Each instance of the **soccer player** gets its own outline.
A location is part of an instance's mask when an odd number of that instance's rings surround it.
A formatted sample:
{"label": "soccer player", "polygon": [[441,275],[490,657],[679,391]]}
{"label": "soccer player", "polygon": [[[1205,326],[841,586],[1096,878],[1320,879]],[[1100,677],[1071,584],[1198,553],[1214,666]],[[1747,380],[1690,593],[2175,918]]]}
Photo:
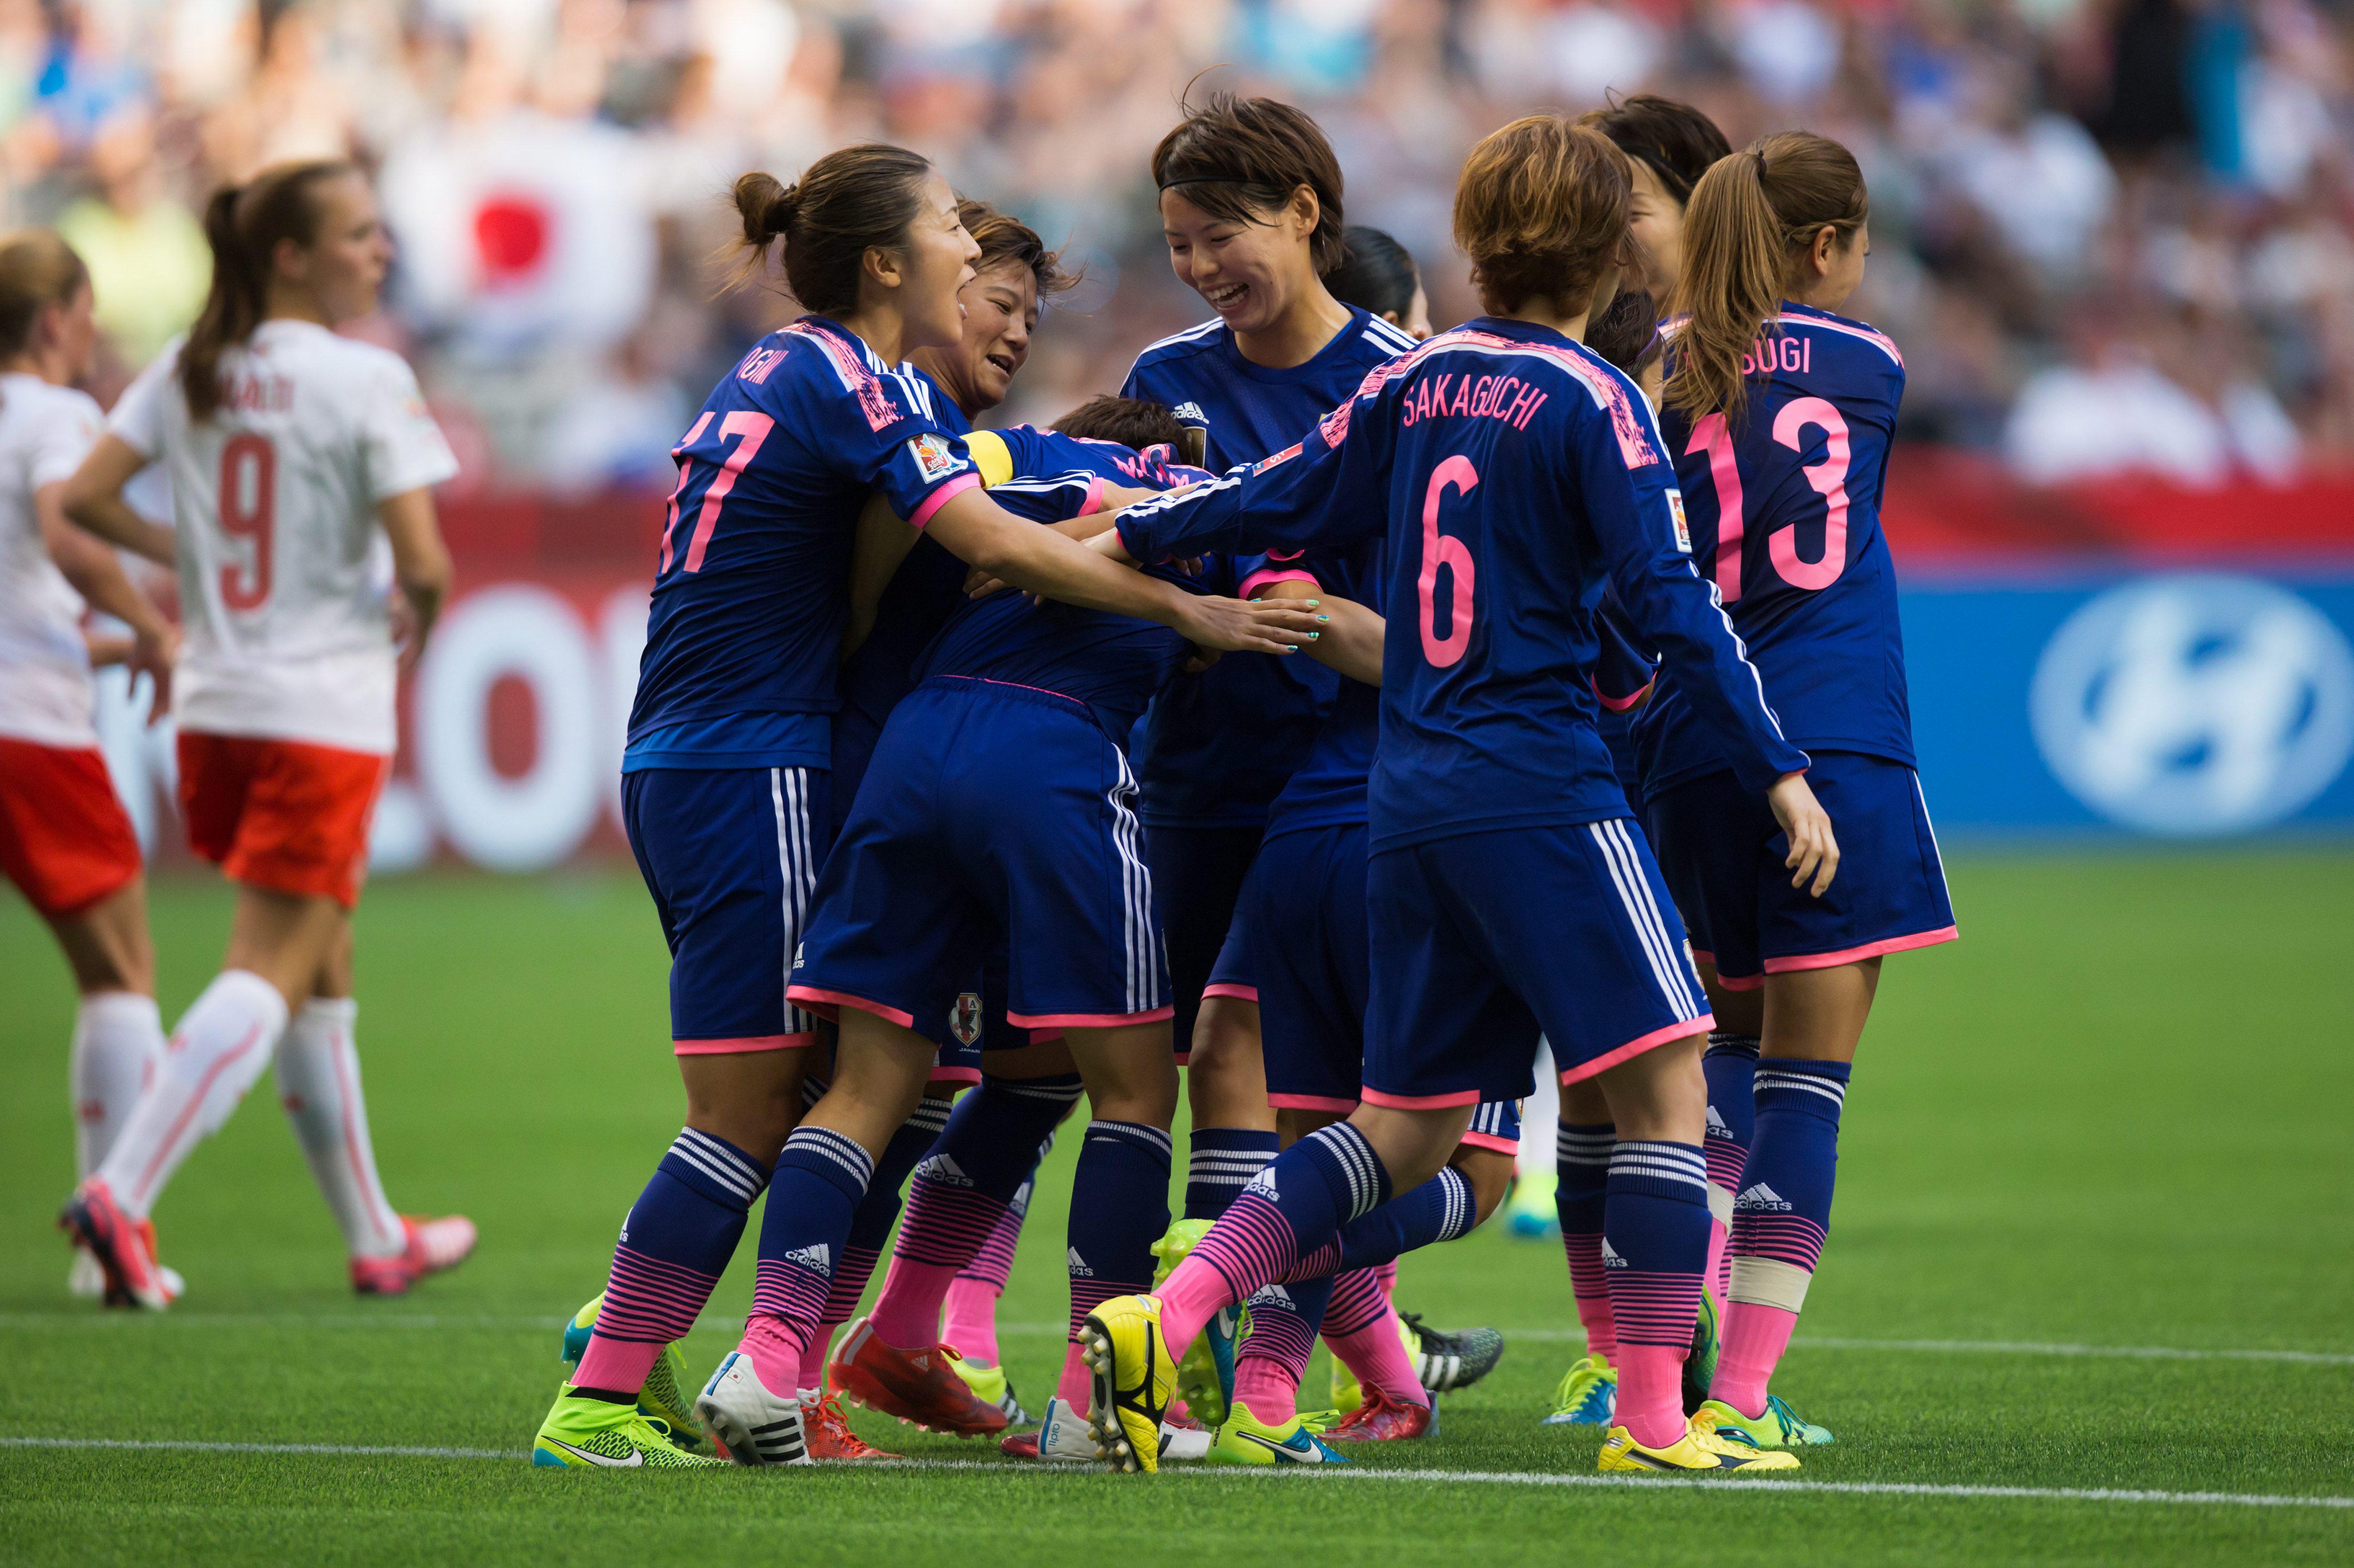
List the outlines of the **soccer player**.
{"label": "soccer player", "polygon": [[[944,179],[917,154],[870,143],[825,154],[790,188],[764,174],[746,175],[735,189],[748,276],[781,241],[786,284],[809,314],[758,342],[720,382],[678,446],[681,477],[664,513],[644,656],[624,759],[624,820],[672,948],[672,1033],[689,1101],[687,1122],[630,1214],[592,1333],[535,1442],[535,1464],[596,1467],[695,1464],[638,1406],[649,1375],[692,1324],[734,1249],[773,1164],[806,1169],[790,1150],[815,1022],[785,991],[823,851],[838,659],[849,616],[847,583],[859,516],[872,491],[954,555],[1017,587],[1097,608],[1165,619],[1207,646],[1278,648],[1281,613],[1237,605],[1230,614],[1171,585],[1108,564],[1070,539],[1006,514],[987,499],[961,440],[926,413],[925,393],[892,368],[916,348],[958,344],[977,248]],[[741,1464],[807,1460],[796,1353],[768,1366],[758,1434],[732,1454]],[[762,1302],[799,1217],[789,1203],[770,1202],[762,1239]],[[859,1158],[859,1176],[913,1110],[917,1093]],[[812,1263],[822,1310],[832,1250]],[[836,1093],[858,1055],[837,1050]]]}
{"label": "soccer player", "polygon": [[1363,308],[1418,343],[1432,334],[1427,295],[1410,251],[1385,231],[1367,226],[1351,225],[1344,231],[1344,253],[1341,261],[1323,275],[1326,289],[1343,304]]}
{"label": "soccer player", "polygon": [[314,1176],[345,1235],[355,1290],[395,1295],[469,1255],[476,1230],[463,1216],[420,1220],[393,1210],[376,1175],[355,1041],[351,916],[365,875],[368,823],[396,744],[397,637],[387,578],[399,586],[408,655],[422,647],[450,581],[429,490],[458,469],[403,360],[332,329],[374,311],[392,250],[368,182],[352,164],[315,162],[279,165],[214,195],[205,212],[214,277],[197,323],[123,392],[103,437],[67,485],[63,503],[76,522],[115,543],[160,548],[153,529],[122,502],[123,485],[152,462],[170,477],[186,643],[175,675],[180,805],[192,846],[238,887],[224,967],[179,1022],[164,1063],[100,1167],[78,1187],[63,1219],[105,1269],[110,1288],[150,1308],[168,1302],[143,1224],[176,1169],[226,1118],[274,1058],[280,1096]]}
{"label": "soccer player", "polygon": [[[1170,406],[1188,430],[1189,460],[1218,471],[1280,451],[1352,392],[1367,372],[1414,346],[1407,333],[1333,298],[1320,275],[1344,260],[1342,180],[1337,158],[1313,118],[1288,103],[1219,93],[1188,113],[1157,145],[1150,165],[1173,272],[1216,311],[1215,319],[1148,346],[1133,364],[1121,393]],[[1217,969],[1237,896],[1264,832],[1268,805],[1301,761],[1335,698],[1338,677],[1321,662],[1231,657],[1160,694],[1135,740],[1143,820],[1168,945],[1176,1045],[1186,1062],[1192,1128],[1183,1216],[1161,1245],[1164,1263],[1175,1261],[1278,1151],[1278,1134],[1259,1056],[1256,984],[1244,952],[1225,973]],[[1235,1327],[1231,1316],[1215,1321],[1204,1346],[1187,1352],[1187,1401],[1214,1410]],[[1256,1322],[1289,1316],[1281,1338],[1313,1337],[1300,1315],[1271,1303]]]}
{"label": "soccer player", "polygon": [[1809,782],[1836,818],[1855,861],[1828,895],[1810,898],[1776,873],[1778,831],[1757,790],[1728,770],[1723,745],[1703,727],[1686,683],[1668,682],[1637,718],[1649,830],[1700,959],[1725,993],[1763,997],[1763,1039],[1754,1080],[1755,1127],[1732,1215],[1730,1282],[1722,1351],[1702,1414],[1768,1447],[1831,1440],[1766,1390],[1802,1306],[1829,1226],[1840,1110],[1885,954],[1955,940],[1956,927],[1913,752],[1893,567],[1878,516],[1905,371],[1894,344],[1867,324],[1834,314],[1860,285],[1869,248],[1869,196],[1853,156],[1825,137],[1791,133],[1767,137],[1713,165],[1694,188],[1686,219],[1679,298],[1688,313],[1673,325],[1663,428],[1688,500],[1695,558],[1715,582],[1790,738],[1813,757]]}
{"label": "soccer player", "polygon": [[[27,229],[0,243],[0,868],[53,930],[81,997],[72,1036],[70,1076],[79,1178],[90,1177],[104,1159],[164,1057],[141,856],[132,827],[109,778],[92,722],[91,649],[80,624],[85,602],[126,622],[133,634],[129,647],[97,650],[153,679],[152,720],[167,712],[176,631],[125,575],[114,553],[69,524],[62,508],[63,486],[103,430],[102,411],[69,384],[90,372],[97,342],[90,274],[77,254],[49,229]],[[70,1282],[77,1295],[104,1294],[104,1275],[87,1248],[79,1249]],[[164,1294],[178,1294],[165,1270]]]}
{"label": "soccer player", "polygon": [[[1602,1253],[1604,1204],[1615,1132],[1599,1087],[1586,1083],[1564,1087],[1556,1132],[1554,1206],[1587,1349],[1561,1380],[1546,1424],[1610,1426],[1617,1387],[1615,1328]],[[1628,156],[1632,171],[1630,229],[1636,250],[1630,272],[1654,308],[1671,295],[1683,275],[1685,207],[1699,178],[1731,148],[1715,123],[1692,106],[1653,95],[1636,95],[1581,117],[1580,123],[1602,132]],[[1686,1366],[1688,1405],[1705,1396],[1713,1324],[1723,1302],[1725,1244],[1750,1122],[1751,1074],[1763,1012],[1755,994],[1725,992],[1703,956],[1697,966],[1715,1022],[1702,1063],[1709,1091],[1705,1143],[1712,1236],[1699,1352]],[[1623,624],[1607,613],[1602,620],[1607,669],[1620,673],[1617,686],[1598,685],[1596,724],[1629,804],[1638,810],[1644,795],[1630,725],[1649,689],[1640,672],[1647,660],[1626,644]],[[1656,405],[1661,383],[1654,322],[1638,319],[1632,288],[1587,333],[1587,344],[1635,376]]]}
{"label": "soccer player", "polygon": [[1454,224],[1490,313],[1377,372],[1290,452],[1174,497],[1129,507],[1100,546],[1149,561],[1238,544],[1297,550],[1386,533],[1386,615],[1379,745],[1372,777],[1368,897],[1373,973],[1361,1104],[1281,1153],[1154,1295],[1106,1302],[1085,1324],[1099,1439],[1115,1468],[1154,1468],[1152,1433],[1176,1372],[1170,1355],[1217,1312],[1336,1243],[1347,1224],[1437,1175],[1481,1100],[1524,1096],[1541,1028],[1567,1081],[1598,1078],[1617,1127],[1606,1222],[1622,1360],[1618,1419],[1601,1452],[1605,1471],[1710,1473],[1795,1467],[1796,1457],[1723,1438],[1681,1407],[1681,1367],[1696,1321],[1707,1240],[1699,1038],[1710,1021],[1657,871],[1592,726],[1593,599],[1606,577],[1747,784],[1766,796],[1789,834],[1788,872],[1819,894],[1836,872],[1837,842],[1710,586],[1692,568],[1666,450],[1640,391],[1577,341],[1592,313],[1607,305],[1628,243],[1628,173],[1623,155],[1595,132],[1542,114],[1508,124],[1474,148],[1458,185]]}

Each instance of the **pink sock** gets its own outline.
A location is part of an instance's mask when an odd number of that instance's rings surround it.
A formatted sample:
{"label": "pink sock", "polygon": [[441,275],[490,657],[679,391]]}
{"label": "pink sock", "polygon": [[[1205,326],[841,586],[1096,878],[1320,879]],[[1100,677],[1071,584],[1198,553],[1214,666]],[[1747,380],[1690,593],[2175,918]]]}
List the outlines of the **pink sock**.
{"label": "pink sock", "polygon": [[1712,1215],[1710,1235],[1705,1267],[1702,1277],[1703,1286],[1712,1290],[1721,1313],[1726,1305],[1729,1281],[1728,1228],[1724,1223]]}
{"label": "pink sock", "polygon": [[619,1340],[593,1332],[572,1379],[574,1386],[632,1393],[642,1388],[664,1347],[662,1343]]}
{"label": "pink sock", "polygon": [[1233,1288],[1215,1266],[1196,1256],[1188,1256],[1172,1274],[1157,1294],[1162,1305],[1161,1322],[1163,1340],[1173,1354],[1182,1355],[1217,1310],[1234,1303]]}
{"label": "pink sock", "polygon": [[1396,1403],[1428,1404],[1428,1396],[1420,1383],[1417,1370],[1401,1344],[1396,1316],[1387,1312],[1371,1325],[1352,1332],[1326,1335],[1328,1346],[1364,1386],[1376,1387]]}
{"label": "pink sock", "polygon": [[1601,1234],[1595,1233],[1564,1233],[1564,1241],[1571,1275],[1576,1312],[1586,1335],[1588,1354],[1615,1362],[1617,1350],[1615,1316],[1608,1293],[1606,1273],[1601,1262]]}
{"label": "pink sock", "polygon": [[1376,1266],[1373,1272],[1386,1299],[1394,1299],[1398,1270],[1397,1260],[1392,1259]]}
{"label": "pink sock", "polygon": [[1764,1414],[1770,1376],[1786,1351],[1799,1315],[1782,1308],[1749,1302],[1736,1302],[1728,1307],[1717,1368],[1711,1387],[1710,1397],[1725,1402],[1744,1414],[1754,1417]]}
{"label": "pink sock", "polygon": [[748,1319],[739,1349],[750,1358],[756,1376],[767,1393],[784,1399],[798,1393],[801,1358],[805,1348],[802,1338],[785,1319],[770,1314],[755,1314]]}
{"label": "pink sock", "polygon": [[940,1334],[941,1340],[954,1348],[967,1361],[983,1366],[999,1364],[999,1353],[995,1326],[995,1314],[1000,1292],[984,1282],[960,1276],[949,1287],[945,1299],[944,1323]]}
{"label": "pink sock", "polygon": [[1687,1428],[1681,1403],[1681,1372],[1686,1354],[1685,1347],[1625,1342],[1617,1347],[1617,1365],[1619,1374],[1616,1423],[1627,1428],[1637,1442],[1649,1447],[1665,1447],[1680,1440]]}
{"label": "pink sock", "polygon": [[825,1385],[825,1367],[828,1348],[834,1330],[840,1325],[822,1324],[801,1355],[799,1379],[796,1385],[797,1391],[816,1390],[822,1391]]}
{"label": "pink sock", "polygon": [[1256,1356],[1240,1360],[1236,1368],[1235,1397],[1259,1422],[1278,1427],[1289,1421],[1297,1413],[1298,1383],[1284,1363],[1272,1357]]}
{"label": "pink sock", "polygon": [[914,1262],[904,1253],[895,1253],[870,1321],[885,1343],[902,1350],[924,1349],[938,1343],[941,1305],[957,1277],[957,1267]]}
{"label": "pink sock", "polygon": [[1092,1385],[1090,1372],[1080,1358],[1079,1347],[1066,1344],[1066,1353],[1055,1391],[1057,1395],[1075,1414],[1083,1415],[1089,1410]]}

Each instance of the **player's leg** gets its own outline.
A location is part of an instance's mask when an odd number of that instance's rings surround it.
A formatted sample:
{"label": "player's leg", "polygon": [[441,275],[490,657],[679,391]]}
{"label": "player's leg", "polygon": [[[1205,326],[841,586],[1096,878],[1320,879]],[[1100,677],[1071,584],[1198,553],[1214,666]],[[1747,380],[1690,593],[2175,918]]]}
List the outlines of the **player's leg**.
{"label": "player's leg", "polygon": [[160,1067],[165,1046],[154,994],[154,959],[146,915],[144,878],[135,871],[127,882],[84,907],[48,917],[72,972],[80,997],[72,1044],[71,1079],[77,1129],[77,1175],[84,1178],[98,1169],[127,1120],[142,1089]]}
{"label": "player's leg", "polygon": [[1257,990],[1246,948],[1228,942],[1234,914],[1260,842],[1257,829],[1183,829],[1155,826],[1147,831],[1146,842],[1165,936],[1178,1059],[1185,1067],[1191,1126],[1183,1220],[1163,1253],[1178,1256],[1277,1153],[1278,1142],[1261,1065]]}

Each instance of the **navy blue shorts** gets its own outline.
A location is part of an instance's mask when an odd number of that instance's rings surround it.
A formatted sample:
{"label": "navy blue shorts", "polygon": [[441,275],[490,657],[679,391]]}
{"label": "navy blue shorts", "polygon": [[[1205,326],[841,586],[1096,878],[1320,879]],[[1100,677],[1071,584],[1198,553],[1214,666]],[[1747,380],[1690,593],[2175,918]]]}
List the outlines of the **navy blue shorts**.
{"label": "navy blue shorts", "polygon": [[[1372,955],[1367,907],[1368,828],[1360,822],[1281,833],[1265,842],[1239,903],[1227,946],[1246,942],[1255,953],[1263,1054],[1269,1104],[1278,1108],[1315,1109],[1345,1115],[1358,1105],[1363,1076]],[[1516,1151],[1520,1137],[1520,1107],[1517,1097],[1482,1103],[1463,1141],[1480,1147]]]}
{"label": "navy blue shorts", "polygon": [[1953,940],[1958,936],[1938,850],[1916,774],[1903,763],[1856,753],[1813,752],[1807,779],[1831,821],[1842,854],[1834,883],[1819,899],[1790,885],[1787,841],[1763,796],[1744,791],[1729,770],[1673,785],[1649,802],[1645,817],[1677,906],[1688,924],[1694,957],[1714,965],[1724,988],[1739,991],[1763,986],[1765,974],[1838,966],[1878,955]]}
{"label": "navy blue shorts", "polygon": [[1363,1094],[1372,1103],[1414,1108],[1522,1097],[1530,1092],[1538,1035],[1548,1038],[1564,1083],[1585,1079],[1645,1050],[1707,1029],[1713,1022],[1683,945],[1684,933],[1641,833],[1630,818],[1592,823],[1502,830],[1445,838],[1378,853],[1370,862],[1368,886],[1373,968]]}
{"label": "navy blue shorts", "polygon": [[1146,830],[1147,850],[1160,902],[1173,1002],[1172,1038],[1181,1064],[1187,1059],[1201,998],[1209,993],[1251,998],[1257,987],[1246,969],[1222,975],[1219,966],[1239,895],[1262,839],[1259,826],[1185,827],[1152,825]]}
{"label": "navy blue shorts", "polygon": [[785,996],[790,969],[824,853],[829,772],[820,768],[710,769],[648,768],[622,778],[623,822],[672,955],[670,984],[673,1048],[677,1054],[727,1054],[803,1046],[813,1043],[814,1019]]}
{"label": "navy blue shorts", "polygon": [[1008,938],[1005,1020],[1019,1028],[1111,1027],[1168,1020],[1172,1008],[1134,805],[1138,786],[1124,757],[1078,701],[1032,688],[957,677],[935,677],[899,705],[880,738],[865,781],[820,881],[790,995],[815,1011],[854,1006],[909,1027],[949,1016],[1000,931]]}

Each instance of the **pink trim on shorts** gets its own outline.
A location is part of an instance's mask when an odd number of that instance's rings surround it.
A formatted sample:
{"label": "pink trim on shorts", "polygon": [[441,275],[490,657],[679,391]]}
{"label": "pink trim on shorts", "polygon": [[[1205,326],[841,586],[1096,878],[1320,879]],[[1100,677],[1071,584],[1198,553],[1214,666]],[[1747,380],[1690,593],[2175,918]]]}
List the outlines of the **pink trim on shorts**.
{"label": "pink trim on shorts", "polygon": [[1363,1103],[1394,1108],[1415,1110],[1474,1106],[1486,1097],[1479,1090],[1469,1090],[1430,1097],[1415,1097],[1393,1095],[1366,1086],[1360,1091]]}
{"label": "pink trim on shorts", "polygon": [[918,530],[924,529],[943,504],[964,491],[980,485],[981,482],[977,474],[966,473],[948,482],[934,491],[921,503],[908,520],[911,525]]}
{"label": "pink trim on shorts", "polygon": [[1764,961],[1765,972],[1769,975],[1836,967],[1888,953],[1914,949],[1959,939],[1957,927],[1950,926],[1942,928],[1893,938],[1835,952],[1768,959]]}
{"label": "pink trim on shorts", "polygon": [[1217,997],[1246,1001],[1256,1005],[1259,1001],[1258,988],[1230,982],[1215,982],[1205,987],[1203,994],[1204,1000]]}
{"label": "pink trim on shorts", "polygon": [[1713,968],[1717,964],[1716,957],[1713,952],[1698,948],[1694,946],[1691,950],[1691,956],[1695,962],[1706,962]]}
{"label": "pink trim on shorts", "polygon": [[674,1055],[692,1055],[748,1054],[806,1047],[817,1043],[814,1031],[763,1036],[707,1039],[673,1039]]}
{"label": "pink trim on shorts", "polygon": [[1507,1154],[1517,1154],[1520,1146],[1517,1141],[1496,1135],[1468,1130],[1458,1141],[1461,1144]]}
{"label": "pink trim on shorts", "polygon": [[[829,990],[792,985],[787,991],[788,1000],[806,1005],[815,1003],[832,1007],[848,1006],[885,1019],[905,1028],[913,1028],[913,1019],[910,1013],[871,1000]],[[809,1010],[824,1014],[817,1006]]]}
{"label": "pink trim on shorts", "polygon": [[1725,975],[1720,969],[1717,975],[1717,981],[1720,987],[1727,991],[1743,992],[1758,990],[1765,984],[1763,973],[1737,977]]}
{"label": "pink trim on shorts", "polygon": [[932,1085],[976,1085],[981,1080],[981,1074],[978,1068],[967,1066],[943,1066],[935,1065],[927,1082]]}
{"label": "pink trim on shorts", "polygon": [[1005,1015],[1008,1024],[1027,1028],[1115,1028],[1166,1021],[1173,1018],[1173,1004],[1130,1014],[1078,1013],[1036,1015],[1016,1014],[1009,1010]]}
{"label": "pink trim on shorts", "polygon": [[1672,1041],[1708,1032],[1717,1025],[1712,1013],[1704,1013],[1694,1019],[1677,1022],[1647,1033],[1598,1057],[1561,1073],[1561,1081],[1565,1086],[1585,1080],[1644,1052]]}
{"label": "pink trim on shorts", "polygon": [[1359,1100],[1307,1095],[1288,1095],[1270,1093],[1267,1097],[1267,1103],[1274,1108],[1305,1109],[1334,1112],[1345,1115],[1357,1107]]}
{"label": "pink trim on shorts", "polygon": [[1257,588],[1286,581],[1303,581],[1321,587],[1319,580],[1312,573],[1296,568],[1290,569],[1263,568],[1245,577],[1236,589],[1236,598],[1249,599]]}
{"label": "pink trim on shorts", "polygon": [[1182,1068],[1190,1066],[1190,1048],[1172,1051],[1175,1065]]}
{"label": "pink trim on shorts", "polygon": [[1600,705],[1612,713],[1624,713],[1638,705],[1649,693],[1656,683],[1656,676],[1653,682],[1646,682],[1643,686],[1627,697],[1616,699],[1603,694],[1596,683],[1590,679],[1589,685]]}

